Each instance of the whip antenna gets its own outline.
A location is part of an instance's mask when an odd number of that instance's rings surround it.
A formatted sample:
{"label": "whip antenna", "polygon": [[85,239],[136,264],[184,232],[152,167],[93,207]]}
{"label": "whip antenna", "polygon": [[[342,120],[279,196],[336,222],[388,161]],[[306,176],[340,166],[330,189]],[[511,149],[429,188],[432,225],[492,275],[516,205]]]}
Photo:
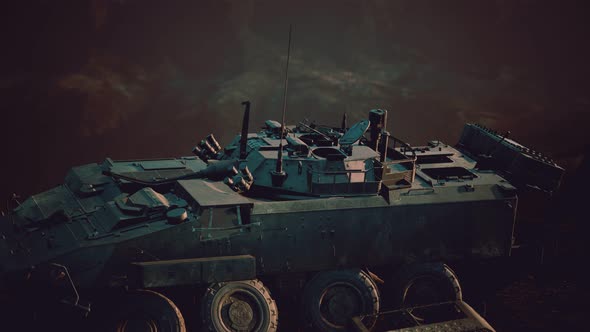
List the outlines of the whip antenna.
{"label": "whip antenna", "polygon": [[279,139],[280,139],[279,147],[276,166],[275,171],[271,173],[272,181],[274,186],[281,186],[285,179],[286,179],[287,175],[283,170],[283,136],[285,132],[285,120],[287,104],[288,78],[288,71],[289,65],[291,44],[292,32],[292,23],[289,26],[289,32],[288,45],[287,58],[285,72],[283,103],[282,117],[280,133]]}

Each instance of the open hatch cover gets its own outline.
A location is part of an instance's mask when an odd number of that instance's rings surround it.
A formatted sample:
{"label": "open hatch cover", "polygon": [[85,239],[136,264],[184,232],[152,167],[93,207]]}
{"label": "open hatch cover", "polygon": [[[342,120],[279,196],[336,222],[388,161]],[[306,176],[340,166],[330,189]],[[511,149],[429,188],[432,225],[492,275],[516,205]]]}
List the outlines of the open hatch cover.
{"label": "open hatch cover", "polygon": [[370,120],[362,120],[354,125],[341,137],[339,141],[340,145],[351,145],[357,142],[364,134],[370,125]]}

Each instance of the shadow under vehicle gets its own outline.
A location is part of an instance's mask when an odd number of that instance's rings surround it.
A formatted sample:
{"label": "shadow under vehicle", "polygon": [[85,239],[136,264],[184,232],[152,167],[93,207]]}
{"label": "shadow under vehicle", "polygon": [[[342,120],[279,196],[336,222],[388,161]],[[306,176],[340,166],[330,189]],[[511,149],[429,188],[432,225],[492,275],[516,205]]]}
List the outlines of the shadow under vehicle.
{"label": "shadow under vehicle", "polygon": [[[461,289],[457,276],[445,263],[510,255],[517,204],[517,189],[534,187],[550,192],[557,188],[564,170],[544,156],[482,126],[467,124],[455,148],[436,140],[415,148],[386,132],[386,110],[370,110],[368,119],[347,128],[346,120],[338,128],[301,123],[290,126],[269,119],[259,133],[247,133],[250,103],[246,101],[242,133],[223,149],[210,134],[193,151],[196,156],[153,160],[112,160],[71,168],[63,184],[29,198],[0,220],[0,270],[4,321],[24,326],[32,320],[40,324],[67,324],[74,318],[41,319],[58,304],[85,314],[92,327],[104,331],[187,331],[185,320],[201,321],[202,329],[213,331],[277,331],[281,307],[271,294],[301,294],[303,329],[323,331],[350,331],[350,317],[362,315],[364,327],[371,330],[385,298],[398,307],[461,300]],[[200,298],[200,309],[182,304]]]}

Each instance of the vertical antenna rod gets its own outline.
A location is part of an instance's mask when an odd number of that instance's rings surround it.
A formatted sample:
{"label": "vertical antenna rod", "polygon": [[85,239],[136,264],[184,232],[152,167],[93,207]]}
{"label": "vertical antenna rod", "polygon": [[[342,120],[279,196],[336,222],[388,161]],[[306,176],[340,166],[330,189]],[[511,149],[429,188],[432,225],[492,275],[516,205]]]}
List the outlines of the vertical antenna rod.
{"label": "vertical antenna rod", "polygon": [[250,108],[250,101],[245,101],[241,103],[241,104],[245,106],[245,108],[242,125],[242,129],[240,143],[240,153],[239,157],[241,161],[242,160],[246,159],[247,155],[247,150],[246,152],[247,147],[248,133],[249,118]]}
{"label": "vertical antenna rod", "polygon": [[292,31],[292,24],[290,24],[289,29],[288,50],[287,55],[287,59],[285,73],[285,79],[284,90],[283,103],[282,118],[280,136],[280,140],[278,153],[278,157],[276,165],[275,173],[279,174],[283,174],[283,166],[283,137],[285,130],[285,119],[287,104],[288,77],[288,72],[290,56],[291,41]]}

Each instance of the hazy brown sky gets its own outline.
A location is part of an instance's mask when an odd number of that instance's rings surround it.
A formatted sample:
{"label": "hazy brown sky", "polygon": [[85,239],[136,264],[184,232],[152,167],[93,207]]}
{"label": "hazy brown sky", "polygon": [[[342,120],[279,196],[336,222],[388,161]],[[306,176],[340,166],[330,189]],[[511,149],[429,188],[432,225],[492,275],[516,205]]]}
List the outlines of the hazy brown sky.
{"label": "hazy brown sky", "polygon": [[588,23],[583,1],[543,1],[525,0],[487,1],[438,1],[434,0],[388,1],[269,1],[132,1],[70,1],[22,1],[15,5],[2,5],[2,50],[0,78],[3,150],[1,156],[3,175],[0,192],[2,198],[14,191],[27,195],[59,183],[71,165],[100,161],[106,157],[135,158],[188,155],[196,142],[212,131],[224,144],[239,131],[243,100],[252,100],[251,129],[269,118],[279,119],[289,23],[295,24],[290,72],[287,120],[294,123],[305,117],[318,122],[337,124],[345,111],[351,121],[361,120],[372,107],[389,109],[389,130],[415,145],[435,137],[454,144],[464,122],[479,122],[502,130],[511,130],[514,138],[574,165],[588,142],[590,56],[587,41]]}

